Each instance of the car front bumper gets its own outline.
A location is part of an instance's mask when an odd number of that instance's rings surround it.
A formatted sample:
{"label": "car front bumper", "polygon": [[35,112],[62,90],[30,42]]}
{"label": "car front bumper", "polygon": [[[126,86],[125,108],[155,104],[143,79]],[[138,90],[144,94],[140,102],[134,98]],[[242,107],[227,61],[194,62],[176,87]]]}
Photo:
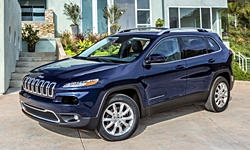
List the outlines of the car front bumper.
{"label": "car front bumper", "polygon": [[30,96],[23,96],[23,93],[20,93],[19,95],[21,107],[24,114],[31,118],[36,120],[40,122],[45,122],[51,124],[56,125],[73,128],[79,128],[88,130],[92,130],[96,129],[99,120],[98,117],[88,117],[88,115],[83,115],[88,113],[84,111],[85,106],[64,105],[59,104],[49,103],[38,101],[29,97]]}

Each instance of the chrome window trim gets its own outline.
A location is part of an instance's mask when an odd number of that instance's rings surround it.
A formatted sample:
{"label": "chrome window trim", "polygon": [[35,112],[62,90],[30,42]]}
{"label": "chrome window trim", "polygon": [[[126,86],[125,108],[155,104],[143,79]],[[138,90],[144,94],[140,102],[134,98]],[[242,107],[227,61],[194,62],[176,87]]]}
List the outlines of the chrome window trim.
{"label": "chrome window trim", "polygon": [[[56,113],[50,110],[44,109],[44,110],[36,108],[26,104],[25,103],[21,101],[21,105],[23,110],[28,114],[36,118],[47,121],[55,123],[60,123],[60,119],[59,118],[56,114]],[[31,113],[27,111],[25,107],[29,107],[30,109],[34,109],[34,110],[46,113],[47,112],[52,113],[57,119],[57,121],[52,120],[38,116]]]}
{"label": "chrome window trim", "polygon": [[[176,62],[183,61],[195,58],[197,58],[212,54],[218,53],[222,51],[221,45],[217,42],[218,41],[213,38],[213,37],[205,35],[204,36],[200,35],[174,35],[172,36],[164,37],[158,41],[148,53],[146,56],[144,60],[144,65],[145,63],[145,61],[152,52],[157,45],[163,40],[170,38],[175,38],[173,37],[179,38],[177,37],[192,36],[204,38],[209,38],[213,39],[220,48],[220,49],[214,52],[210,53],[208,53],[201,55],[191,57],[182,59],[182,57],[180,60],[176,60],[168,62],[157,63],[153,63],[150,65],[159,65],[172,63]],[[181,48],[180,51],[182,52]]]}

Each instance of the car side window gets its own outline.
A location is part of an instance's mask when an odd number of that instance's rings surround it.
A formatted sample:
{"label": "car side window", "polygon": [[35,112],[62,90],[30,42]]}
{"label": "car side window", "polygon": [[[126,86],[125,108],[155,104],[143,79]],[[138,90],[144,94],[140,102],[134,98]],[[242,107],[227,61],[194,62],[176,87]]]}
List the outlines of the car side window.
{"label": "car side window", "polygon": [[208,53],[212,53],[213,52],[219,51],[220,49],[219,45],[211,38],[207,38],[208,46]]}
{"label": "car side window", "polygon": [[179,46],[178,39],[176,38],[168,38],[163,40],[154,48],[154,49],[151,54],[153,56],[160,56],[164,57],[165,61],[165,62],[169,62],[177,60],[180,60],[181,58],[181,54]]}
{"label": "car side window", "polygon": [[207,53],[207,45],[205,41],[202,37],[190,36],[184,36],[186,37],[181,37],[182,42],[183,56],[184,58],[188,58],[196,56],[202,55]]}

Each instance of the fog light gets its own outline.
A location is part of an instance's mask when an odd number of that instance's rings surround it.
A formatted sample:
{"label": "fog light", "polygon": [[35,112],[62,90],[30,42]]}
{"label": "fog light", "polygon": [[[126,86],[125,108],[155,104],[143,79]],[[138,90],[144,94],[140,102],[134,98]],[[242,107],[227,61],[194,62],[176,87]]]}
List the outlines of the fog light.
{"label": "fog light", "polygon": [[79,116],[78,115],[74,115],[74,118],[75,120],[79,120]]}

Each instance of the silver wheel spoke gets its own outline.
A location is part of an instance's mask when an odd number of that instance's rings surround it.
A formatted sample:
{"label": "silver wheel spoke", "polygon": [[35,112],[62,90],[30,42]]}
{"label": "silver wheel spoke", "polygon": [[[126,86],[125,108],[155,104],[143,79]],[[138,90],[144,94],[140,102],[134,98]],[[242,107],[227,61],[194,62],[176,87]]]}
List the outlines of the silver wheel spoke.
{"label": "silver wheel spoke", "polygon": [[109,105],[105,110],[102,117],[102,124],[106,132],[111,135],[116,136],[120,136],[126,134],[131,128],[134,122],[134,114],[131,108],[128,104],[121,102],[116,102],[114,103]]}
{"label": "silver wheel spoke", "polygon": [[106,129],[108,129],[114,125],[114,122],[113,121],[109,123],[105,128]]}
{"label": "silver wheel spoke", "polygon": [[228,99],[228,88],[226,84],[227,83],[221,82],[221,84],[220,82],[216,88],[214,96],[215,101],[216,105],[220,108],[224,107],[224,106],[226,103]]}

